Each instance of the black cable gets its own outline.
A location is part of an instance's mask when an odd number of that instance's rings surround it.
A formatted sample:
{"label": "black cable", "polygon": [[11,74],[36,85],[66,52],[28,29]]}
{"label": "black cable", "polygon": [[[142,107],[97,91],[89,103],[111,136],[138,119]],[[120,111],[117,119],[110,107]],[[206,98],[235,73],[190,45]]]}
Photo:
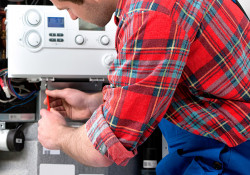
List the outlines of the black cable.
{"label": "black cable", "polygon": [[16,127],[16,131],[18,131],[22,129],[23,129],[24,125],[25,124],[21,123],[17,125],[19,126]]}
{"label": "black cable", "polygon": [[34,5],[37,5],[39,1],[40,0],[37,0]]}

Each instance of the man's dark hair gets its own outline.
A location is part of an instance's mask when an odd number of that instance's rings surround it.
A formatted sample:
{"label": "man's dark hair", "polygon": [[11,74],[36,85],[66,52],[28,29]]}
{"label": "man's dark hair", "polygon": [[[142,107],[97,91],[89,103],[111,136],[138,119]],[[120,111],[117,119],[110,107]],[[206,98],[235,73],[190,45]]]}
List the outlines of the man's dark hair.
{"label": "man's dark hair", "polygon": [[78,4],[80,5],[81,3],[82,5],[84,0],[58,0],[61,1],[69,1],[73,3]]}

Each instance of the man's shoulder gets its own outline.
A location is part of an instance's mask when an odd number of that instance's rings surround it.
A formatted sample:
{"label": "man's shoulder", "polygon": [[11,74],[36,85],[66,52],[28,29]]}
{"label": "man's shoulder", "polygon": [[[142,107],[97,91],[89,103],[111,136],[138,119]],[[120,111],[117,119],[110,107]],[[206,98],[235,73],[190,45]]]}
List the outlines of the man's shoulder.
{"label": "man's shoulder", "polygon": [[169,13],[171,12],[173,7],[176,2],[176,0],[134,0],[130,0],[126,2],[126,5],[123,10],[127,13],[137,13],[151,11],[159,11],[165,13]]}
{"label": "man's shoulder", "polygon": [[[128,14],[139,13],[149,11],[154,11],[164,13],[169,15],[173,12],[179,11],[179,14],[181,10],[182,11],[188,14],[193,14],[193,10],[206,11],[206,7],[207,9],[211,4],[213,0],[202,0],[204,1],[198,0],[126,0],[123,7],[122,6],[122,10],[124,14]],[[125,0],[120,0],[123,1]]]}

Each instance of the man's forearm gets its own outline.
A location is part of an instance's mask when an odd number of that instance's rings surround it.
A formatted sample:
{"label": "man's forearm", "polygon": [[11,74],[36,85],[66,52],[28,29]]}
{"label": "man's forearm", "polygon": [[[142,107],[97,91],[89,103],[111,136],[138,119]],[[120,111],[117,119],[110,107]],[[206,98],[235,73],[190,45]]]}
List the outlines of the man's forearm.
{"label": "man's forearm", "polygon": [[85,125],[82,126],[78,128],[76,128],[67,127],[62,131],[62,135],[59,140],[59,143],[61,147],[61,150],[70,156],[74,159],[85,165],[89,166],[100,167],[106,167],[112,165],[113,162],[104,156],[94,148],[93,144],[92,144],[87,136]]}

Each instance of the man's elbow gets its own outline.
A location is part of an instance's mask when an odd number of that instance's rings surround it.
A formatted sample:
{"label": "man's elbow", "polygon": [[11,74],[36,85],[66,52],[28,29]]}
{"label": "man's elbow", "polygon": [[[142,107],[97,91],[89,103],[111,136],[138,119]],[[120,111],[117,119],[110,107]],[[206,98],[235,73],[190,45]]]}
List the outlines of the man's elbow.
{"label": "man's elbow", "polygon": [[114,162],[108,159],[106,161],[105,159],[102,163],[103,166],[101,167],[107,167],[111,166]]}
{"label": "man's elbow", "polygon": [[95,157],[95,161],[94,162],[96,163],[92,164],[94,167],[107,167],[111,166],[114,162],[106,157],[102,155]]}

